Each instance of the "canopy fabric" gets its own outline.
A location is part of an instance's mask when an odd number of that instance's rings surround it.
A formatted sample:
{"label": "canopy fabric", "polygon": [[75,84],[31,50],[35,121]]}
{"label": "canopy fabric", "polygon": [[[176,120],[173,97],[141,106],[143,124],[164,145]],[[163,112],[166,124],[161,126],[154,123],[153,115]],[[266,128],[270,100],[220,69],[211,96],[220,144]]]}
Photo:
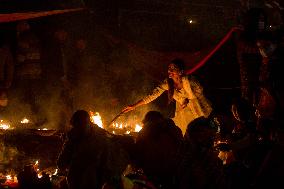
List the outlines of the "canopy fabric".
{"label": "canopy fabric", "polygon": [[86,8],[73,8],[75,9],[70,9],[54,10],[46,11],[32,12],[14,13],[0,14],[0,23],[5,23],[18,21],[23,20],[31,19],[48,16],[60,14],[76,12],[86,10]]}
{"label": "canopy fabric", "polygon": [[[150,50],[143,48],[128,41],[116,38],[108,33],[104,33],[111,43],[116,44],[121,43],[128,48],[128,55],[132,65],[139,70],[147,74],[152,78],[157,81],[167,76],[167,64],[175,58],[180,58],[184,60],[186,65],[187,70],[184,72],[187,74],[198,73],[202,70],[201,68],[210,66],[209,64],[213,64],[212,66],[215,67],[222,62],[228,66],[232,61],[236,62],[236,60],[228,60],[224,61],[219,59],[224,59],[221,55],[226,56],[232,55],[237,52],[231,52],[232,48],[225,49],[228,44],[234,40],[233,34],[241,30],[238,28],[233,28],[218,42],[216,42],[216,45],[212,47],[202,49],[196,52],[165,52]],[[213,59],[218,55],[218,59]]]}

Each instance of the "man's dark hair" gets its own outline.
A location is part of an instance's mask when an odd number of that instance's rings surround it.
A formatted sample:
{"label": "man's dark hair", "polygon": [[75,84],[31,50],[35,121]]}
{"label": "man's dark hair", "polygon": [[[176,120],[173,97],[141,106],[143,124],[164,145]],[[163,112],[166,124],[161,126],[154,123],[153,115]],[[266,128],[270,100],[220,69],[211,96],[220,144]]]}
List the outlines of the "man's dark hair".
{"label": "man's dark hair", "polygon": [[185,65],[184,60],[183,60],[179,58],[176,58],[172,60],[171,63],[176,65],[179,69],[183,71],[184,69],[185,71]]}
{"label": "man's dark hair", "polygon": [[90,116],[88,112],[84,110],[77,110],[73,115],[70,121],[70,124],[74,127],[84,124],[85,124],[90,121]]}

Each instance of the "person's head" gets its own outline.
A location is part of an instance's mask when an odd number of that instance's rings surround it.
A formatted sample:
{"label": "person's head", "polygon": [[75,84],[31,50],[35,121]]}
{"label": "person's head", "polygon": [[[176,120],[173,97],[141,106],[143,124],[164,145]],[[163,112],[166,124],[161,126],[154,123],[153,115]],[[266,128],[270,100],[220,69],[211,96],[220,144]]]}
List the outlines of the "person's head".
{"label": "person's head", "polygon": [[247,100],[243,98],[238,98],[234,99],[231,107],[231,111],[235,119],[240,122],[246,122],[250,120],[252,116],[253,109],[251,105],[248,100]]}
{"label": "person's head", "polygon": [[166,122],[165,118],[164,117],[160,112],[156,111],[151,111],[147,112],[142,121],[143,125],[143,129],[139,132],[145,137],[156,137],[164,131],[162,131],[164,127],[163,126]]}
{"label": "person's head", "polygon": [[268,24],[267,21],[267,16],[264,10],[260,8],[252,8],[248,10],[245,15],[244,32],[244,36],[248,41],[255,42],[257,34],[260,32],[266,31],[267,29]]}
{"label": "person's head", "polygon": [[29,174],[34,174],[35,172],[35,168],[33,164],[27,164],[29,165],[24,165],[24,170],[23,168],[24,173]]}
{"label": "person's head", "polygon": [[197,118],[188,124],[186,132],[184,137],[186,141],[190,141],[195,144],[199,146],[204,146],[209,147],[213,146],[214,138],[216,133],[216,129],[212,127],[211,127],[209,119],[204,117],[200,117],[198,118]]}
{"label": "person's head", "polygon": [[178,58],[175,58],[177,59],[172,60],[168,66],[168,74],[169,78],[172,78],[176,76],[182,76],[184,73],[185,68],[185,64],[183,60]]}
{"label": "person's head", "polygon": [[150,124],[156,122],[160,122],[164,120],[164,117],[160,112],[156,111],[151,111],[147,112],[142,121],[143,124],[145,125]]}
{"label": "person's head", "polygon": [[77,110],[72,116],[71,120],[70,121],[71,126],[75,129],[77,130],[81,130],[83,131],[89,126],[91,122],[89,113],[87,111],[83,110]]}

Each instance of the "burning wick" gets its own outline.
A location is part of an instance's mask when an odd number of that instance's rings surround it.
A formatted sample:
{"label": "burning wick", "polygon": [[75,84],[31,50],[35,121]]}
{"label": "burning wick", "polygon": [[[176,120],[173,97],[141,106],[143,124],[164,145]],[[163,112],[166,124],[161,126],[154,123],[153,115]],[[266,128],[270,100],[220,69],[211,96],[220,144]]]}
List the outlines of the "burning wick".
{"label": "burning wick", "polygon": [[29,120],[27,118],[23,118],[21,121],[21,123],[25,124],[29,123]]}

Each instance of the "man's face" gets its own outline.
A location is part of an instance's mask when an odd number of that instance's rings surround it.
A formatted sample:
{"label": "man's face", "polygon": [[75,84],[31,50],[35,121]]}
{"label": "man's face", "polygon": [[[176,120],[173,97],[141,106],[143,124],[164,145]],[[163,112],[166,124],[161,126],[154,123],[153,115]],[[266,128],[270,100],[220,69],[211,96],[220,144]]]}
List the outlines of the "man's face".
{"label": "man's face", "polygon": [[169,78],[173,78],[181,75],[181,70],[174,64],[170,64],[168,67],[168,74]]}

